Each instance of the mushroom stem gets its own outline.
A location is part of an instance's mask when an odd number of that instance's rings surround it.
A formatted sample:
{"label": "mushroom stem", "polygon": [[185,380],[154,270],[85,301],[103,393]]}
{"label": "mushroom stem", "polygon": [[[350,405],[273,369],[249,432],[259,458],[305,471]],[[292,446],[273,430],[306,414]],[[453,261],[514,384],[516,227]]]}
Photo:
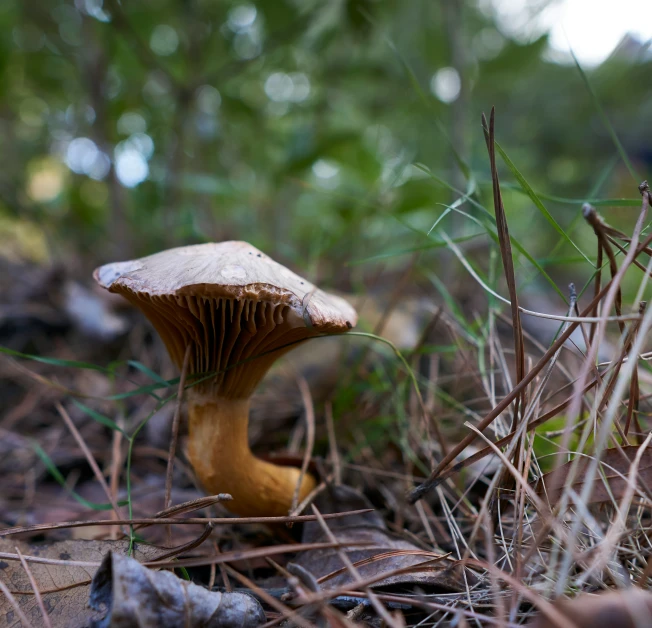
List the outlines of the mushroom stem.
{"label": "mushroom stem", "polygon": [[[210,399],[197,395],[189,400],[189,458],[202,485],[212,494],[227,493],[232,494],[233,500],[224,504],[242,516],[283,516],[288,514],[301,471],[294,467],[276,465],[262,460],[253,455],[249,447],[248,432],[249,399],[232,399],[226,398]],[[315,479],[309,474],[305,474],[299,493],[299,502],[315,487]]]}

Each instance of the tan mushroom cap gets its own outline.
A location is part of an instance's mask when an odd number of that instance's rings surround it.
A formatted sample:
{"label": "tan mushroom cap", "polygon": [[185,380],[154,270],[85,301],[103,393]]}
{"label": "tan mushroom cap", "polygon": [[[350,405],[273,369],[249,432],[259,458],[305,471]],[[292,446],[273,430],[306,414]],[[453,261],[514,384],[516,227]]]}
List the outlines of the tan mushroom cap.
{"label": "tan mushroom cap", "polygon": [[318,289],[311,283],[270,258],[253,246],[243,241],[227,241],[219,243],[209,243],[175,248],[132,261],[111,263],[95,269],[94,278],[103,287],[112,292],[123,293],[127,291],[148,296],[188,296],[256,300],[288,305],[314,327],[326,328],[330,331],[350,329],[357,321],[357,313],[344,299]]}
{"label": "tan mushroom cap", "polygon": [[[357,313],[344,299],[324,292],[245,242],[229,241],[180,247],[135,260],[108,264],[95,270],[94,278],[103,287],[124,296],[141,309],[152,322],[163,339],[174,362],[180,367],[188,343],[192,347],[190,373],[223,372],[208,383],[213,392],[228,397],[247,397],[272,363],[293,346],[286,346],[319,334],[345,332],[357,323]],[[241,362],[265,354],[245,365]]]}

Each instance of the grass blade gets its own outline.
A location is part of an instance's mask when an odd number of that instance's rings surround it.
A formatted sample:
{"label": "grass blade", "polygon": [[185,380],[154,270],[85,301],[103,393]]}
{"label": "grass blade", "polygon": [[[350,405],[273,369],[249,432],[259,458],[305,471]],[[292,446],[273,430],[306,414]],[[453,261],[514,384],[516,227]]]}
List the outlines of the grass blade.
{"label": "grass blade", "polygon": [[93,370],[101,372],[109,372],[109,370],[103,367],[86,362],[45,357],[28,354],[26,354],[0,345],[0,353],[14,357],[17,357],[34,361],[50,365],[89,370]]}
{"label": "grass blade", "polygon": [[583,256],[586,261],[592,264],[589,258],[575,243],[568,235],[565,230],[561,227],[543,204],[525,178],[515,165],[509,158],[498,142],[496,142],[495,147],[499,154],[518,182],[525,194],[529,197],[540,212],[556,231]]}
{"label": "grass blade", "polygon": [[[47,453],[41,447],[37,442],[32,440],[31,443],[34,450],[55,480],[78,502],[84,506],[95,511],[101,511],[112,510],[113,506],[108,503],[97,503],[87,500],[68,487],[64,477]],[[125,502],[118,502],[119,507],[127,503]]]}
{"label": "grass blade", "polygon": [[113,421],[107,417],[92,409],[75,399],[72,399],[73,404],[77,406],[81,410],[91,418],[97,422],[109,428],[114,431],[118,431],[128,438],[128,434]]}
{"label": "grass blade", "polygon": [[147,376],[154,381],[167,387],[170,384],[165,380],[158,374],[145,365],[138,361],[134,360],[129,360],[128,365],[138,370]]}
{"label": "grass blade", "polygon": [[619,139],[596,94],[586,74],[580,64],[574,52],[571,47],[570,51],[576,66],[585,85],[591,97],[595,107],[619,154],[624,163],[637,185],[643,179],[636,171]]}

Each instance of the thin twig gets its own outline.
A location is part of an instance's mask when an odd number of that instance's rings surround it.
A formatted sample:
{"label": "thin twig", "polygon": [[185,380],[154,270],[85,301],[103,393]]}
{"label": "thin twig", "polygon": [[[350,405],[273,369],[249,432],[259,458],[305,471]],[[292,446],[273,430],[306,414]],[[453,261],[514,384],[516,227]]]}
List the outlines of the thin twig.
{"label": "thin twig", "polygon": [[[227,592],[232,592],[232,587],[224,564],[220,563],[218,566],[220,571],[223,582],[224,587]],[[209,584],[209,590],[213,588],[215,580],[215,564],[211,564],[211,574]],[[212,543],[216,554],[221,554],[221,551],[216,541]]]}
{"label": "thin twig", "polygon": [[33,591],[37,603],[42,615],[45,628],[52,628],[52,624],[46,609],[36,581],[24,557],[16,545],[15,550],[19,557],[22,566],[26,573]]}
{"label": "thin twig", "polygon": [[56,401],[55,407],[78,444],[85,456],[88,463],[106,495],[111,505],[118,520],[122,517],[117,503],[93,455],[87,446],[84,440],[66,411],[60,403]]}
{"label": "thin twig", "polygon": [[[610,281],[603,305],[604,312],[608,312],[614,304],[620,289],[620,284],[627,270],[642,248],[646,247],[652,239],[652,234],[639,244],[650,204],[649,186],[644,181],[639,188],[643,197],[641,209],[632,236],[631,245],[626,256],[617,272]],[[580,496],[580,502],[586,504],[593,487],[593,482],[602,450],[605,446],[615,415],[617,406],[620,402],[620,390],[624,385],[623,375],[618,380],[613,396],[608,405],[606,414],[595,439],[596,456],[585,472],[585,481]],[[604,337],[606,330],[606,322],[600,322],[596,332],[594,342],[589,349],[574,386],[574,396],[567,414],[567,424],[569,428],[580,415],[582,400],[581,392],[597,355],[598,345]],[[560,595],[564,591],[573,561],[572,554],[568,552],[562,556],[555,586],[555,594]],[[570,528],[570,537],[576,539],[584,519],[578,516],[573,522]],[[635,341],[632,350],[636,356],[641,347],[641,334]],[[648,316],[646,315],[640,325],[645,337],[645,327]],[[570,482],[574,481],[575,465],[570,470]],[[628,363],[623,374],[634,367]],[[564,493],[561,504],[563,508],[567,500]]]}
{"label": "thin twig", "polygon": [[13,608],[19,620],[22,624],[23,628],[34,628],[33,624],[29,620],[24,613],[19,604],[13,595],[1,579],[0,580],[0,590],[5,596]]}
{"label": "thin twig", "polygon": [[[516,368],[517,384],[521,381],[525,374],[525,357],[522,328],[518,300],[512,251],[506,215],[503,203],[496,161],[495,148],[495,108],[492,107],[488,126],[484,113],[482,116],[483,128],[490,160],[496,225],[504,273],[508,288],[512,313],[513,327],[514,350],[516,355]],[[516,397],[512,425],[512,430],[516,429],[519,419],[519,407],[523,412],[526,401],[526,388]]]}
{"label": "thin twig", "polygon": [[[480,422],[477,427],[481,431],[485,429],[491,424],[534,379],[538,374],[548,363],[552,357],[567,340],[579,323],[573,321],[560,335],[536,364],[527,374]],[[414,503],[435,487],[442,481],[440,477],[450,463],[476,439],[475,433],[470,433],[461,440],[439,463],[432,471],[427,480],[422,484],[414,489],[409,496],[409,502]],[[584,311],[583,314],[592,311],[595,302],[599,301],[609,290],[612,282],[608,282]]]}
{"label": "thin twig", "polygon": [[261,598],[266,603],[277,611],[282,614],[284,618],[304,628],[316,628],[316,625],[302,617],[298,612],[291,609],[259,587],[245,576],[227,565],[225,565],[225,569],[237,580]]}
{"label": "thin twig", "polygon": [[[70,521],[51,524],[37,524],[32,526],[18,527],[0,530],[0,538],[10,535],[59,529],[94,526],[103,526],[133,524],[145,524],[149,525],[170,524],[204,525],[210,522],[216,525],[259,524],[297,523],[302,522],[313,521],[317,518],[313,515],[298,515],[296,516],[266,517],[257,517],[239,518],[235,517],[215,518],[140,518],[117,520],[88,520]],[[331,519],[372,512],[373,509],[368,508],[352,511],[322,515],[327,519]]]}
{"label": "thin twig", "polygon": [[290,513],[294,513],[297,508],[300,490],[307,472],[314,446],[315,438],[315,418],[313,401],[308,384],[303,376],[298,375],[297,382],[303,402],[307,428],[306,433],[306,446],[298,481],[293,495]]}
{"label": "thin twig", "polygon": [[341,485],[342,481],[342,472],[340,459],[337,444],[334,424],[332,403],[329,399],[325,404],[324,411],[329,442],[330,457],[334,475],[334,484],[337,486]]}
{"label": "thin twig", "polygon": [[214,529],[214,525],[209,522],[200,536],[196,539],[194,539],[188,543],[181,545],[158,557],[154,560],[159,561],[168,560],[184,553],[201,545],[210,535]]}
{"label": "thin twig", "polygon": [[[395,626],[396,624],[394,619],[371,590],[365,587],[365,591],[371,604],[374,608],[382,620],[389,626]],[[362,583],[362,578],[343,548],[338,546],[336,550],[340,559],[351,575],[356,584]],[[312,508],[313,512],[317,517],[319,525],[331,543],[338,544],[337,539],[326,523],[323,517],[315,505],[313,503]]]}
{"label": "thin twig", "polygon": [[583,583],[591,578],[591,574],[600,569],[611,559],[614,550],[627,526],[626,517],[637,489],[637,481],[640,464],[643,456],[646,452],[652,438],[652,433],[649,433],[645,441],[638,449],[635,457],[631,464],[626,477],[627,485],[617,509],[616,516],[601,543],[592,562],[581,575],[579,582]]}
{"label": "thin twig", "polygon": [[[217,555],[206,555],[194,558],[176,559],[169,561],[152,560],[141,562],[145,566],[165,568],[210,566],[209,565],[262,558],[271,555],[299,552],[303,551],[331,549],[344,546],[342,543],[320,542],[316,543],[297,543],[255,548],[248,550],[235,550]],[[101,561],[85,561],[54,559],[28,555],[23,555],[26,561],[40,564],[57,565],[72,567],[96,568],[100,566]],[[16,554],[5,552],[0,552],[0,559],[19,561],[20,557]],[[374,543],[360,541],[352,545],[357,549],[373,547]]]}

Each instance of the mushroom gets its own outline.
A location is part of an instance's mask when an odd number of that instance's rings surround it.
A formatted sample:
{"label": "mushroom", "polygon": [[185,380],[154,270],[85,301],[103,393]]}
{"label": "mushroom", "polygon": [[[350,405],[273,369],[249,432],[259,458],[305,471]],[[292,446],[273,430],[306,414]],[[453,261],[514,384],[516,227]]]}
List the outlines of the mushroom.
{"label": "mushroom", "polygon": [[[146,315],[161,336],[174,363],[181,369],[186,349],[190,345],[188,375],[212,374],[198,379],[188,392],[189,432],[189,458],[201,483],[211,493],[230,493],[234,499],[228,505],[242,516],[287,515],[301,474],[297,468],[272,464],[253,455],[248,444],[248,421],[250,398],[259,381],[278,358],[301,342],[314,336],[347,331],[357,322],[357,313],[344,299],[325,293],[245,242],[231,241],[188,246],[164,251],[138,260],[108,264],[95,270],[94,278],[101,286],[126,298]],[[315,479],[307,473],[300,484],[299,499],[303,498],[315,487]]]}

